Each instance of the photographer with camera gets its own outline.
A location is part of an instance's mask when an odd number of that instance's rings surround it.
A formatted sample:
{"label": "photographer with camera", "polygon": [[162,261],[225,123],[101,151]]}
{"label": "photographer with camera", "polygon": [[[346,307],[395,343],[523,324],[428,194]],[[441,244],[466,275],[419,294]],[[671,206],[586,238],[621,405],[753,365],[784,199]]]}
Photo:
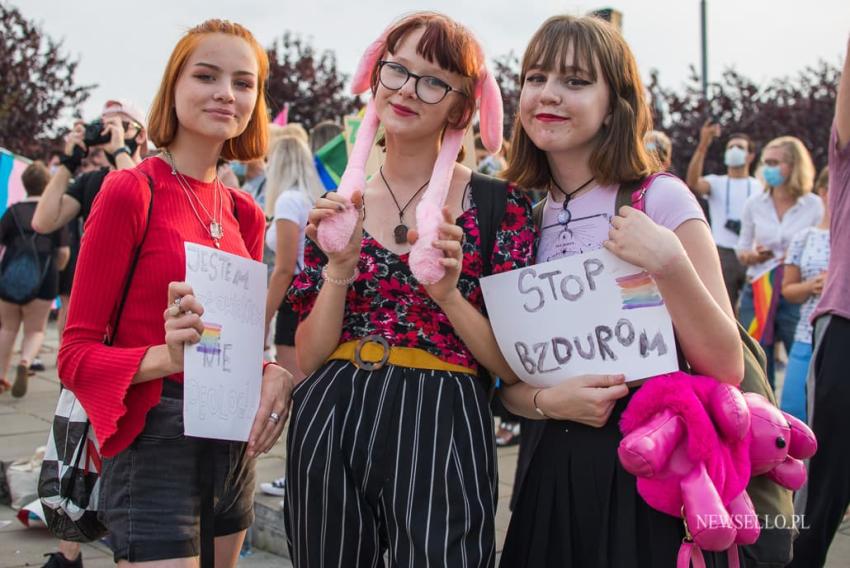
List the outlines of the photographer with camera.
{"label": "photographer with camera", "polygon": [[[59,157],[59,163],[40,199],[33,215],[32,228],[42,234],[50,233],[79,218],[85,221],[107,174],[114,169],[120,170],[135,167],[147,152],[147,134],[144,125],[144,115],[135,105],[125,100],[109,100],[105,104],[100,118],[87,125],[81,121],[77,123],[67,137],[63,154]],[[82,557],[79,543],[60,541],[57,552],[48,553],[49,558],[43,568],[83,568]],[[60,291],[65,299],[70,296],[72,275],[66,275],[67,282],[63,283]],[[101,163],[101,153],[108,159],[108,166]],[[68,310],[65,303],[63,310]]]}
{"label": "photographer with camera", "polygon": [[727,170],[726,175],[713,175],[703,176],[705,158],[711,144],[721,133],[720,125],[710,120],[705,123],[700,132],[700,140],[688,166],[686,183],[694,193],[705,198],[708,202],[712,234],[719,253],[724,281],[733,308],[737,313],[739,296],[746,282],[746,267],[739,261],[735,250],[741,229],[741,218],[745,202],[750,196],[763,192],[763,186],[759,180],[749,175],[751,165],[755,158],[755,145],[748,135],[741,133],[733,133],[727,141],[724,159]]}
{"label": "photographer with camera", "polygon": [[[147,153],[147,135],[144,125],[144,115],[137,107],[128,101],[119,99],[106,101],[100,118],[88,124],[78,122],[67,136],[63,155],[60,159],[60,166],[51,179],[34,214],[32,228],[41,233],[50,233],[77,217],[87,218],[93,202],[107,174],[111,171],[135,167]],[[101,147],[112,167],[104,167],[79,175],[72,183],[72,179],[90,152]]]}

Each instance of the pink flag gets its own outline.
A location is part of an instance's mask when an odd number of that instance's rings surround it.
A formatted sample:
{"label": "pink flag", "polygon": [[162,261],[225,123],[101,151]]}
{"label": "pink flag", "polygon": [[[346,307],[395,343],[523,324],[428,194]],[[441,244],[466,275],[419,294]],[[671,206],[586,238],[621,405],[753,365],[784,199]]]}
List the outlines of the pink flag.
{"label": "pink flag", "polygon": [[281,126],[285,126],[288,122],[289,103],[285,103],[283,108],[278,115],[274,119],[272,123]]}

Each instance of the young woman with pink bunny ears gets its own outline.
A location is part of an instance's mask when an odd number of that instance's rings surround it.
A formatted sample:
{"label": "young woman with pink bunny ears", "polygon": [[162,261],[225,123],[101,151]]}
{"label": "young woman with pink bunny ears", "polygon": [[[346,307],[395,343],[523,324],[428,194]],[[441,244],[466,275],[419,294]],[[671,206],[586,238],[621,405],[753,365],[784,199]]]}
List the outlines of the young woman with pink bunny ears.
{"label": "young woman with pink bunny ears", "polygon": [[[486,273],[511,270],[531,263],[535,238],[527,196],[511,185],[475,174],[457,162],[463,136],[480,102],[481,137],[492,152],[500,147],[502,127],[501,96],[478,43],[466,28],[441,14],[419,12],[395,22],[368,49],[353,80],[356,94],[370,88],[372,95],[339,191],[319,200],[310,217],[304,267],[287,296],[302,320],[296,334],[296,352],[300,368],[309,375],[293,394],[293,421],[289,429],[285,517],[294,566],[380,566],[388,549],[391,565],[493,566],[495,560],[496,456],[486,386],[478,379],[482,366],[499,376],[515,377],[499,352],[484,310],[479,278]],[[383,125],[386,160],[367,182],[364,168],[379,125]],[[478,230],[485,204],[499,194],[505,212],[496,223],[484,223],[492,232]]]}

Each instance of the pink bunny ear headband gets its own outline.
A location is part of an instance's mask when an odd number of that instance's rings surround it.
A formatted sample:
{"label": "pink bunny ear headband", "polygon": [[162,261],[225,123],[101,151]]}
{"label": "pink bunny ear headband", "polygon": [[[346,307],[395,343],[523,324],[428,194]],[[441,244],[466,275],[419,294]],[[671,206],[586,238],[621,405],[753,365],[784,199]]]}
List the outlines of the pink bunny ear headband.
{"label": "pink bunny ear headband", "polygon": [[[443,256],[442,252],[432,247],[431,243],[437,239],[439,226],[443,219],[442,209],[448,194],[456,158],[461,147],[465,131],[458,129],[448,129],[445,133],[429,184],[416,209],[416,216],[419,238],[412,248],[409,263],[413,274],[421,284],[434,284],[444,276],[446,269],[438,262]],[[344,173],[337,191],[342,196],[349,199],[355,191],[364,192],[366,181],[365,167],[380,123],[372,100],[368,105]],[[501,146],[502,138],[503,108],[500,88],[485,64],[473,94],[479,102],[480,129],[482,143],[492,153],[498,152]],[[318,229],[318,240],[323,249],[334,252],[342,250],[349,241],[357,221],[358,212],[352,207],[321,222]],[[386,39],[391,27],[369,46],[361,60],[352,81],[352,93],[360,94],[370,89],[371,73],[386,50]]]}

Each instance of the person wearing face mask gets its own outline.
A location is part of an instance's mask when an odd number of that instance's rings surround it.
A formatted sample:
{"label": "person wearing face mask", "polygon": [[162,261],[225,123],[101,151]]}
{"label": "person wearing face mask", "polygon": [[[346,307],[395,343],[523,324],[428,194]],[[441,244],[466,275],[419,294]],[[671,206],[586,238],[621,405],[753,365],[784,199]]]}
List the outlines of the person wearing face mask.
{"label": "person wearing face mask", "polygon": [[[76,123],[66,138],[65,145],[56,162],[51,159],[51,177],[33,213],[32,229],[41,234],[49,234],[66,226],[71,230],[71,257],[65,270],[61,273],[59,290],[61,302],[59,325],[61,338],[67,313],[79,248],[79,227],[87,218],[106,176],[110,171],[135,167],[146,154],[147,142],[144,115],[133,103],[125,99],[112,99],[105,103],[101,116],[104,126],[102,134],[110,134],[109,140],[102,145],[87,147],[84,142],[85,124],[81,121]],[[79,543],[60,541],[58,551],[49,554],[45,568],[83,568]],[[110,163],[98,165],[101,151]]]}
{"label": "person wearing face mask", "polygon": [[740,293],[746,283],[746,267],[739,261],[735,249],[741,229],[741,217],[744,204],[750,196],[764,192],[760,181],[749,173],[755,154],[755,145],[748,135],[734,132],[728,139],[724,156],[724,163],[727,169],[726,174],[703,176],[704,160],[711,144],[721,133],[720,125],[709,121],[701,128],[699,143],[688,166],[686,181],[690,189],[707,200],[712,234],[718,249],[724,281],[733,309],[737,310]]}
{"label": "person wearing face mask", "polygon": [[[803,229],[817,225],[824,214],[823,200],[812,194],[815,171],[809,152],[798,138],[785,136],[773,140],[763,149],[761,174],[767,187],[767,191],[752,196],[746,201],[741,218],[741,233],[736,247],[738,258],[747,268],[747,283],[740,299],[739,320],[752,336],[760,342],[767,356],[767,373],[770,384],[774,387],[774,347],[777,340],[784,344],[786,352],[790,352],[799,316],[800,305],[791,303],[780,295],[786,252],[794,236]],[[756,304],[767,307],[756,311]]]}
{"label": "person wearing face mask", "polygon": [[[99,191],[107,174],[111,171],[135,167],[147,154],[147,137],[143,113],[132,103],[125,99],[113,99],[105,103],[101,116],[104,126],[102,134],[110,134],[110,139],[102,145],[87,147],[84,142],[85,125],[78,121],[66,138],[64,150],[58,166],[46,188],[33,217],[33,229],[43,234],[52,232],[78,218],[84,222],[88,216],[95,198]],[[77,176],[84,160],[96,149],[102,149],[110,165],[105,165]]]}

